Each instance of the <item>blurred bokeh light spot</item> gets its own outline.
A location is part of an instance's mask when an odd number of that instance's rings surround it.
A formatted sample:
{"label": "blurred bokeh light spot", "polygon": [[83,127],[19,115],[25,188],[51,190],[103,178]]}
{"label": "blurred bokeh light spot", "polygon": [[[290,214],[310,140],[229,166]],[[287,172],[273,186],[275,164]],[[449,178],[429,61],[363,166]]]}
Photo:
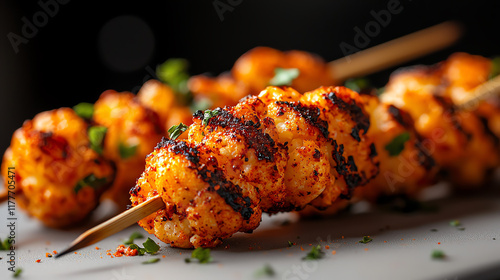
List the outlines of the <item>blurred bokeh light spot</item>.
{"label": "blurred bokeh light spot", "polygon": [[107,22],[100,30],[98,41],[99,52],[101,59],[105,65],[113,71],[126,72],[132,72],[144,68],[147,64],[152,56],[154,51],[155,40],[153,32],[146,22],[139,17],[127,15],[116,17]]}

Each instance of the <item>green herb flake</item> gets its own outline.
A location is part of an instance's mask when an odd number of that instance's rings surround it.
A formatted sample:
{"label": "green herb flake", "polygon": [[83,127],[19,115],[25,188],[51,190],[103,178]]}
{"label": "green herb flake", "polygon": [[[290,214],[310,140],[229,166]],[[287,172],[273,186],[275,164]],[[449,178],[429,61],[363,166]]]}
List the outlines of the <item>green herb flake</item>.
{"label": "green herb flake", "polygon": [[130,243],[129,248],[132,250],[136,249],[138,251],[138,255],[142,255],[141,256],[145,254],[146,253],[146,249],[144,248],[142,248],[136,244],[131,244]]}
{"label": "green herb flake", "polygon": [[274,69],[275,76],[270,80],[269,84],[272,86],[289,86],[291,85],[293,80],[297,78],[300,74],[300,71],[296,68],[287,68],[289,69],[281,68],[278,67]]}
{"label": "green herb flake", "polygon": [[368,236],[364,236],[363,239],[358,242],[359,243],[367,244],[368,243],[374,240]]}
{"label": "green herb flake", "polygon": [[312,247],[310,252],[304,257],[301,259],[306,260],[315,260],[323,258],[323,257],[325,253],[322,251],[321,246],[322,245],[317,245]]}
{"label": "green herb flake", "polygon": [[433,250],[431,254],[432,259],[444,259],[446,256],[444,252],[440,250]]}
{"label": "green herb flake", "polygon": [[0,251],[6,250],[10,250],[12,240],[11,242],[11,239],[8,237],[2,241],[0,238]]}
{"label": "green herb flake", "polygon": [[207,263],[212,262],[213,259],[212,258],[210,255],[211,250],[207,248],[203,248],[199,247],[192,251],[191,258],[186,258],[185,261],[186,263],[190,263],[193,259],[197,259],[199,262],[200,263]]}
{"label": "green herb flake", "polygon": [[462,223],[458,220],[453,220],[449,222],[449,225],[453,227],[459,227],[461,224]]}
{"label": "green herb flake", "polygon": [[256,271],[254,275],[256,278],[267,277],[272,277],[276,275],[276,274],[273,268],[268,264],[266,264],[260,269]]}
{"label": "green herb flake", "polygon": [[492,64],[491,73],[490,71],[489,79],[491,79],[499,75],[500,73],[500,56],[496,56],[498,57],[495,57],[491,60]]}
{"label": "green herb flake", "polygon": [[288,247],[291,247],[295,245],[293,242],[289,241],[288,242]]}
{"label": "green herb flake", "polygon": [[404,149],[404,145],[410,138],[410,133],[408,132],[404,132],[394,138],[390,143],[385,146],[385,150],[387,150],[388,151],[390,156],[396,156],[400,154]]}
{"label": "green herb flake", "polygon": [[138,145],[134,145],[128,146],[125,144],[121,142],[120,142],[118,146],[119,154],[121,158],[122,159],[126,159],[131,157],[135,155],[138,147]]}
{"label": "green herb flake", "polygon": [[84,119],[88,120],[92,119],[94,111],[94,105],[90,103],[85,102],[81,102],[73,107],[73,109],[77,115]]}
{"label": "green herb flake", "polygon": [[79,181],[77,183],[74,188],[74,192],[77,193],[84,187],[87,186],[94,188],[96,190],[104,186],[108,183],[108,179],[105,177],[101,178],[97,178],[94,174],[91,174]]}
{"label": "green herb flake", "polygon": [[23,270],[21,268],[17,268],[14,273],[13,276],[14,278],[18,278],[22,272]]}
{"label": "green herb flake", "polygon": [[141,239],[145,237],[140,233],[139,232],[135,232],[130,235],[130,236],[127,240],[122,243],[125,245],[129,245],[133,244],[135,239]]}
{"label": "green herb flake", "polygon": [[364,78],[352,78],[345,81],[344,86],[350,89],[359,93],[360,92],[364,90],[368,89],[372,87],[370,82],[368,79]]}
{"label": "green herb flake", "polygon": [[193,96],[188,87],[187,84],[190,77],[189,72],[188,74],[189,63],[186,59],[178,58],[171,58],[166,61],[157,67],[156,72],[159,79],[163,82],[169,85],[177,94],[177,99],[181,105],[188,105],[193,101]]}
{"label": "green herb flake", "polygon": [[153,258],[151,259],[150,259],[146,261],[142,262],[142,264],[150,264],[159,262],[161,260],[158,258]]}
{"label": "green herb flake", "polygon": [[211,110],[206,110],[204,111],[204,115],[202,123],[203,126],[207,126],[210,119],[215,116],[219,114],[220,113],[220,109],[218,107],[217,109]]}
{"label": "green herb flake", "polygon": [[188,126],[182,123],[178,124],[180,125],[175,125],[169,128],[168,131],[169,136],[171,140],[175,140],[176,139],[184,132],[188,129]]}
{"label": "green herb flake", "polygon": [[160,247],[158,244],[148,237],[148,238],[143,244],[144,248],[148,254],[154,254],[158,252],[160,248]]}
{"label": "green herb flake", "polygon": [[99,154],[102,155],[103,149],[103,144],[104,140],[107,130],[107,128],[103,126],[91,126],[88,130],[88,135],[90,143],[90,147]]}

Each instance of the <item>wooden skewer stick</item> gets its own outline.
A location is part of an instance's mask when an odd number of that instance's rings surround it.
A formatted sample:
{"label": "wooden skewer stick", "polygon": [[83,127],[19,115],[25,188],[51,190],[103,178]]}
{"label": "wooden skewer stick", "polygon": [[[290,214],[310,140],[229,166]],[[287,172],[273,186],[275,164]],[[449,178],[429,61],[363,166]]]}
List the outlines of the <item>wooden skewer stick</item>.
{"label": "wooden skewer stick", "polygon": [[419,31],[410,34],[370,48],[336,60],[329,63],[330,72],[337,84],[341,84],[344,81],[349,78],[359,77],[376,72],[383,69],[400,64],[444,48],[449,46],[460,38],[462,32],[459,23],[448,21]]}
{"label": "wooden skewer stick", "polygon": [[154,197],[108,220],[93,228],[88,230],[82,234],[69,245],[71,246],[55,256],[57,258],[74,251],[85,247],[95,243],[124,229],[153,213],[166,207],[160,196],[158,195]]}
{"label": "wooden skewer stick", "polygon": [[487,82],[480,85],[475,88],[472,93],[462,100],[456,104],[457,109],[462,110],[471,110],[477,107],[481,101],[487,99],[496,95],[500,95],[500,75],[493,78]]}
{"label": "wooden skewer stick", "polygon": [[[436,26],[422,30],[363,51],[357,53],[349,57],[349,59],[344,58],[330,62],[330,70],[334,73],[336,81],[339,82],[351,77],[360,76],[421,56],[445,47],[457,40],[460,35],[460,30],[457,23],[446,22]],[[56,259],[68,253],[95,243],[107,237],[120,231],[153,213],[165,207],[164,203],[158,195],[149,200],[133,208],[128,210],[109,220],[85,232],[72,242],[69,248],[56,255]]]}

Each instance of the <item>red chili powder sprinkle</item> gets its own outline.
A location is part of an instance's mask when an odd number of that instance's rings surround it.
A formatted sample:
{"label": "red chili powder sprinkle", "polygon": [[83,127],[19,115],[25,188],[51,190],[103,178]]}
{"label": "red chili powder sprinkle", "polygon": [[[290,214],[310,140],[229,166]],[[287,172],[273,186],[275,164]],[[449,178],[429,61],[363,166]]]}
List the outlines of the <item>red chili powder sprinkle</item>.
{"label": "red chili powder sprinkle", "polygon": [[57,251],[55,250],[52,252],[55,254],[57,254]]}
{"label": "red chili powder sprinkle", "polygon": [[436,243],[439,245],[442,243],[440,242]]}
{"label": "red chili powder sprinkle", "polygon": [[96,250],[100,250],[100,248],[96,246],[95,248]]}
{"label": "red chili powder sprinkle", "polygon": [[300,249],[303,251],[304,251],[304,249],[301,245]]}
{"label": "red chili powder sprinkle", "polygon": [[41,259],[37,259],[36,262],[36,263],[40,263],[41,261]]}
{"label": "red chili powder sprinkle", "polygon": [[327,245],[326,244],[325,249],[330,249],[330,247],[331,246]]}

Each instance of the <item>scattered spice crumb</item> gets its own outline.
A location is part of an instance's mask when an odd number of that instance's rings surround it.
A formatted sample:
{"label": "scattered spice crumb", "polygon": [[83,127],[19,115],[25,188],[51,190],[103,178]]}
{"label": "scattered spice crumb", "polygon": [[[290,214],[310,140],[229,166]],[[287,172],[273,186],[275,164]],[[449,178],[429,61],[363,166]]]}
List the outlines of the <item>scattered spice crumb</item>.
{"label": "scattered spice crumb", "polygon": [[440,242],[436,243],[439,245],[442,243]]}
{"label": "scattered spice crumb", "polygon": [[52,256],[52,254],[48,253],[46,253],[46,257],[49,258],[53,257]]}
{"label": "scattered spice crumb", "polygon": [[325,249],[330,249],[330,247],[331,246],[327,245],[326,244]]}
{"label": "scattered spice crumb", "polygon": [[405,239],[401,238],[402,241]]}
{"label": "scattered spice crumb", "polygon": [[342,239],[344,239],[344,236],[342,236]]}
{"label": "scattered spice crumb", "polygon": [[54,249],[53,254],[57,254],[57,251],[55,250]]}
{"label": "scattered spice crumb", "polygon": [[304,251],[304,249],[301,245],[300,249],[303,251]]}
{"label": "scattered spice crumb", "polygon": [[75,250],[74,254],[78,254]]}
{"label": "scattered spice crumb", "polygon": [[370,249],[366,248],[363,250],[367,251]]}
{"label": "scattered spice crumb", "polygon": [[162,258],[166,258],[166,256],[164,255],[162,255]]}
{"label": "scattered spice crumb", "polygon": [[182,255],[182,252],[179,252],[180,255]]}
{"label": "scattered spice crumb", "polygon": [[384,241],[384,243],[387,243],[387,241]]}
{"label": "scattered spice crumb", "polygon": [[96,246],[95,248],[96,250],[100,250],[100,248]]}
{"label": "scattered spice crumb", "polygon": [[332,253],[332,255],[335,255],[336,254],[336,250],[333,250]]}
{"label": "scattered spice crumb", "polygon": [[412,239],[412,241],[415,241],[415,239]]}
{"label": "scattered spice crumb", "polygon": [[37,259],[36,262],[36,263],[40,263],[41,261],[41,259]]}

